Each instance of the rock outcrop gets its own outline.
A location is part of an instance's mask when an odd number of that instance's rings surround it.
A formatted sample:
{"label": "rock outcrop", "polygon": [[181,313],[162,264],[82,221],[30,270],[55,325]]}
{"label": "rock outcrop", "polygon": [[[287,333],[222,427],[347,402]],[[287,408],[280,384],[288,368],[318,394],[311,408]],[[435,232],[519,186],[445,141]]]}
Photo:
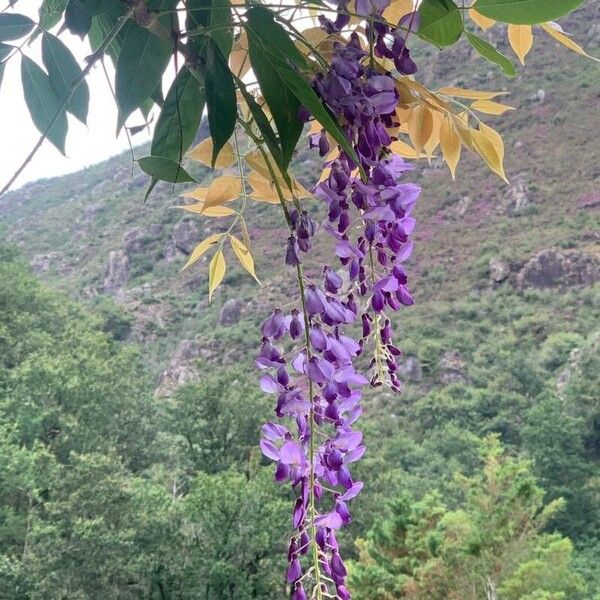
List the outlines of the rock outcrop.
{"label": "rock outcrop", "polygon": [[421,362],[415,357],[409,356],[399,365],[399,372],[401,380],[407,380],[414,383],[421,383],[423,378]]}
{"label": "rock outcrop", "polygon": [[127,256],[123,250],[110,251],[108,266],[106,272],[106,276],[103,285],[103,289],[106,294],[115,295],[125,286],[129,278],[129,261]]}
{"label": "rock outcrop", "polygon": [[219,314],[218,321],[220,325],[227,326],[233,325],[239,322],[241,316],[243,304],[239,300],[232,298],[225,302]]}
{"label": "rock outcrop", "polygon": [[511,184],[507,189],[501,205],[503,211],[510,215],[518,216],[527,211],[533,203],[534,199],[524,174],[516,175]]}
{"label": "rock outcrop", "polygon": [[167,397],[172,396],[176,389],[184,384],[195,380],[198,376],[198,371],[193,363],[194,359],[200,357],[203,353],[201,344],[196,340],[191,340],[187,339],[182,341],[170,358],[168,366],[161,374],[159,380],[156,392],[156,397]]}
{"label": "rock outcrop", "polygon": [[489,269],[488,269],[490,281],[491,281],[492,285],[498,285],[503,282],[509,277],[511,271],[510,264],[497,258],[491,258],[489,262]]}
{"label": "rock outcrop", "polygon": [[461,383],[466,382],[467,378],[465,373],[466,365],[465,361],[462,356],[458,351],[453,350],[444,352],[440,360],[439,367],[439,382],[445,385],[453,383]]}
{"label": "rock outcrop", "polygon": [[565,251],[554,249],[545,249],[529,260],[517,275],[517,287],[521,289],[534,288],[539,289],[580,287],[590,285],[600,280],[600,260],[594,255],[575,250]]}

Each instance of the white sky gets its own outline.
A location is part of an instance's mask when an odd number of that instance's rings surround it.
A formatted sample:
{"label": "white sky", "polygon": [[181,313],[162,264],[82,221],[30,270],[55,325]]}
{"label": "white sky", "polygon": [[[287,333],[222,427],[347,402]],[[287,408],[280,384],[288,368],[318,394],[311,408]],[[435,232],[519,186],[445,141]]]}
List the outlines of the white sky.
{"label": "white sky", "polygon": [[[70,115],[65,157],[46,140],[32,161],[10,189],[15,189],[26,182],[45,177],[57,176],[78,170],[119,153],[129,147],[124,132],[116,139],[116,128],[117,110],[101,66],[98,62],[86,80],[90,89],[90,103],[87,128]],[[0,190],[9,179],[32,149],[41,135],[32,123],[23,98],[20,76],[20,60],[16,55],[7,63],[0,91]],[[81,65],[85,56],[91,53],[88,45],[79,38],[64,31],[59,38],[71,49]],[[18,12],[26,14],[37,21],[37,12],[40,2],[29,2],[17,3]],[[41,62],[40,37],[31,47],[25,47],[22,51],[43,67]],[[146,131],[133,137],[133,142],[136,146],[150,137]],[[138,112],[129,119],[128,124],[132,125],[144,123]],[[23,40],[5,42],[14,46]],[[106,59],[105,64],[110,67],[110,61]]]}

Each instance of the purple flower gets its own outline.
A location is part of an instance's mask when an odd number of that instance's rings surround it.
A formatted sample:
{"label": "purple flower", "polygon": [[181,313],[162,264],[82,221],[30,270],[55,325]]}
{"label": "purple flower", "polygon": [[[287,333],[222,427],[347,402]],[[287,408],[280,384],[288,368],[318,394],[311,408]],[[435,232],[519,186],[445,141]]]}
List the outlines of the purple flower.
{"label": "purple flower", "polygon": [[295,236],[290,236],[287,243],[286,250],[286,254],[285,263],[290,266],[296,266],[300,264],[299,251],[298,241]]}
{"label": "purple flower", "polygon": [[[348,504],[361,491],[363,484],[352,479],[351,467],[365,452],[361,433],[352,428],[361,414],[362,386],[387,384],[394,392],[400,389],[397,358],[401,353],[394,343],[390,312],[413,303],[404,266],[411,254],[415,220],[411,214],[420,193],[419,187],[399,180],[414,167],[390,151],[399,98],[394,73],[374,72],[362,63],[367,53],[355,32],[346,43],[335,41],[330,67],[313,78],[313,88],[333,115],[343,124],[344,133],[358,154],[358,164],[340,147],[338,157],[327,163],[331,173],[313,191],[325,207],[327,222],[318,230],[331,238],[338,264],[325,266],[320,283],[306,278],[304,297],[287,316],[278,309],[263,323],[261,349],[255,364],[266,372],[260,378],[261,389],[277,396],[275,415],[288,419],[291,429],[269,422],[263,427],[261,443],[262,454],[275,462],[275,481],[288,481],[299,495],[292,514],[293,534],[288,549],[288,581],[294,584],[293,600],[306,600],[299,557],[315,544],[320,548],[318,564],[312,564],[330,578],[322,590],[343,600],[351,598],[344,584],[346,572],[334,531],[352,520]],[[374,55],[392,60],[401,73],[412,73],[417,69],[406,46],[406,29],[418,29],[418,15],[413,14],[396,29],[377,19],[366,22],[367,38],[374,39]],[[318,228],[306,211],[290,208],[290,233],[286,249],[286,264],[300,266],[300,252],[309,253]],[[324,30],[335,33],[348,24],[347,0],[339,0],[336,19],[320,18]],[[380,15],[390,2],[386,0],[356,0],[356,11],[366,16]],[[321,157],[330,153],[330,137],[322,130],[310,136],[310,146],[318,149]],[[374,343],[378,351],[371,356],[369,378],[356,369],[355,358],[371,351]],[[360,342],[348,335],[347,326],[363,324]],[[309,117],[308,111],[301,109],[298,116],[305,122]],[[313,512],[306,509],[314,503],[318,515],[312,524]],[[365,181],[356,174],[359,164],[366,175]],[[309,460],[316,440],[319,446],[313,460]]]}

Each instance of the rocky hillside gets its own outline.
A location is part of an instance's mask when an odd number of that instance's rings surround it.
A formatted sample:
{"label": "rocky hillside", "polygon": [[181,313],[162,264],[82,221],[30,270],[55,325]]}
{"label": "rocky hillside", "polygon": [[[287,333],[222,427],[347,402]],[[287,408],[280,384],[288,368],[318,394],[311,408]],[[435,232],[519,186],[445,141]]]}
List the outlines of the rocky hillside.
{"label": "rocky hillside", "polygon": [[[411,266],[417,305],[400,316],[407,354],[406,377],[417,388],[468,379],[465,365],[473,348],[461,348],[461,319],[477,322],[478,316],[459,315],[465,302],[488,319],[493,316],[492,306],[502,297],[503,304],[523,304],[533,320],[542,311],[559,311],[571,323],[564,328],[581,331],[582,337],[599,324],[581,322],[578,305],[594,295],[592,285],[600,279],[600,170],[597,159],[600,99],[600,69],[597,64],[570,53],[539,32],[529,63],[518,78],[509,82],[463,47],[439,60],[433,55],[422,58],[426,83],[510,91],[510,104],[519,108],[498,122],[507,143],[507,171],[512,184],[504,185],[471,156],[460,165],[458,181],[454,184],[439,159],[420,164],[417,177],[425,188],[417,215],[416,252]],[[173,209],[179,190],[164,184],[143,204],[146,177],[132,166],[131,155],[125,154],[73,175],[32,183],[0,199],[0,214],[9,239],[21,248],[39,277],[105,311],[112,302],[120,307],[121,336],[142,342],[160,394],[169,394],[176,386],[195,377],[198,363],[247,364],[256,340],[256,324],[285,294],[289,284],[280,266],[283,249],[272,241],[282,238],[282,220],[274,206],[253,206],[250,231],[263,285],[260,290],[241,270],[232,267],[212,306],[208,304],[206,263],[181,273],[180,268],[196,243],[223,223],[190,218]],[[593,53],[600,54],[600,31],[597,24],[600,7],[592,3],[563,24]],[[296,169],[300,178],[313,172],[308,152],[297,159]],[[490,321],[490,330],[479,333],[482,340],[498,327],[515,326],[507,314],[505,324]],[[503,30],[490,32],[496,44],[506,47]],[[541,345],[556,327],[556,323],[535,339]],[[197,171],[198,176],[210,181],[211,174],[208,169]],[[420,342],[436,339],[434,351]],[[444,330],[431,333],[432,320]]]}

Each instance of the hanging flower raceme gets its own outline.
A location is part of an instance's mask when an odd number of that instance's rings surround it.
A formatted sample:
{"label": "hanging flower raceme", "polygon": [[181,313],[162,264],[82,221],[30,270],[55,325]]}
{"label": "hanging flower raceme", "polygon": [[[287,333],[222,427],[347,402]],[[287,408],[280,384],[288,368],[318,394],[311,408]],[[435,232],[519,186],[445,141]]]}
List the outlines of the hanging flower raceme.
{"label": "hanging flower raceme", "polygon": [[[262,345],[256,364],[264,372],[260,381],[262,389],[277,396],[275,413],[287,424],[267,423],[262,430],[261,451],[276,463],[275,479],[280,482],[289,481],[297,495],[292,514],[293,533],[289,541],[287,580],[292,585],[294,600],[315,597],[351,598],[344,583],[346,574],[335,531],[352,520],[348,503],[361,491],[363,483],[353,479],[351,467],[363,454],[362,435],[354,426],[361,413],[362,388],[367,384],[378,385],[385,383],[399,391],[396,360],[400,352],[392,341],[391,323],[384,313],[413,303],[403,265],[413,249],[409,237],[416,224],[411,214],[421,189],[416,186],[398,181],[412,166],[390,152],[399,98],[393,75],[375,68],[356,33],[344,44],[336,42],[329,72],[317,75],[312,86],[342,125],[357,154],[360,165],[338,147],[338,156],[326,166],[330,173],[313,191],[327,206],[328,222],[320,229],[333,239],[335,254],[344,271],[325,266],[320,281],[305,281],[302,268],[303,255],[310,251],[317,224],[304,212],[288,211],[291,232],[285,254],[285,263],[297,269],[302,298],[297,308],[286,314],[276,309],[262,326]],[[404,39],[400,45],[398,33],[375,24],[367,29],[377,56],[392,57],[398,70],[415,72]],[[344,2],[334,22],[322,16],[321,23],[327,32],[337,32],[348,23]],[[369,378],[357,371],[356,358],[373,344]],[[317,148],[321,156],[329,155],[331,145],[324,131],[311,136],[311,146]],[[380,15],[387,3],[375,0],[357,5],[357,9]],[[354,339],[349,331],[362,331],[361,339]]]}

